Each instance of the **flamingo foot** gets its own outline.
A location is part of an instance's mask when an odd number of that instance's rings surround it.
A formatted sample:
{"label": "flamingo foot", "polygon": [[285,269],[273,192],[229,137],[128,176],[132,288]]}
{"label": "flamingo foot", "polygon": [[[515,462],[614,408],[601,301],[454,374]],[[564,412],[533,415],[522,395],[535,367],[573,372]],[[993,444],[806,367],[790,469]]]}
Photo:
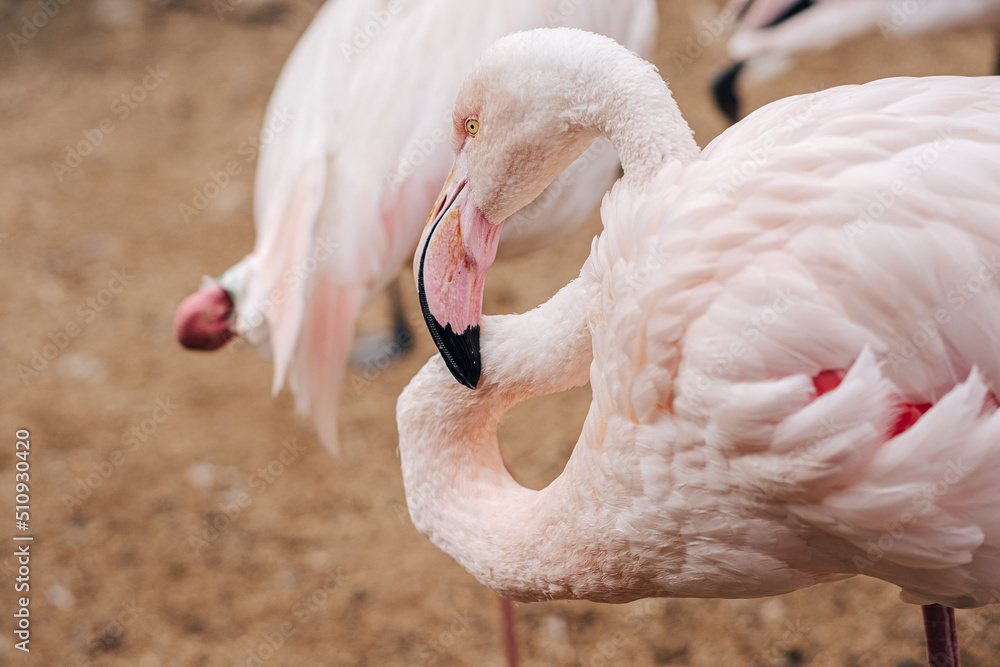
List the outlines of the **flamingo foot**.
{"label": "flamingo foot", "polygon": [[925,629],[925,634],[927,646],[928,660],[930,667],[960,667],[960,656],[958,646],[957,627],[953,608],[935,604],[922,606]]}

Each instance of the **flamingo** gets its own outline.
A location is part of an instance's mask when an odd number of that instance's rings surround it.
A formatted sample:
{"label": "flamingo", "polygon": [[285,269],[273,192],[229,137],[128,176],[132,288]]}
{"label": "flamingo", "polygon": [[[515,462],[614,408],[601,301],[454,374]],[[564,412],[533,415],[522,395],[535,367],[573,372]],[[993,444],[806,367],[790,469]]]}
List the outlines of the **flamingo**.
{"label": "flamingo", "polygon": [[[486,51],[461,88],[454,114],[455,165],[422,236],[413,264],[426,319],[441,350],[412,380],[396,404],[406,499],[414,526],[481,582],[513,600],[581,599],[617,603],[653,596],[746,598],[770,596],[863,573],[899,585],[905,602],[922,604],[932,665],[959,664],[953,607],[970,608],[1000,602],[1000,421],[995,388],[1000,387],[1000,77],[896,78],[793,97],[762,107],[701,150],[656,69],[606,37],[561,28],[507,35]],[[600,134],[610,139],[621,158],[624,174],[602,203],[603,230],[577,277],[547,302],[524,315],[481,317],[482,289],[500,226]],[[540,492],[522,488],[504,468],[495,434],[500,417],[516,403],[588,382],[594,399],[565,471]]]}
{"label": "flamingo", "polygon": [[[788,68],[794,55],[805,51],[824,49],[876,29],[884,37],[893,38],[973,26],[989,25],[996,26],[1000,20],[1000,0],[914,0],[910,2],[895,0],[731,0],[721,16],[726,23],[736,22],[737,26],[727,45],[728,52],[735,62],[718,75],[712,89],[717,106],[733,124],[740,116],[737,81],[743,72],[753,81],[762,82],[780,75]],[[1000,75],[1000,60],[994,72]]]}
{"label": "flamingo", "polygon": [[[191,349],[216,350],[238,335],[274,360],[273,393],[281,390],[287,376],[299,413],[312,415],[321,440],[334,453],[337,449],[337,406],[359,309],[390,284],[413,251],[422,229],[423,218],[449,168],[448,133],[450,110],[463,77],[482,49],[509,31],[547,25],[587,27],[611,35],[639,53],[650,54],[658,18],[654,0],[605,0],[583,3],[560,0],[506,0],[472,5],[461,0],[339,0],[323,5],[289,57],[270,100],[263,126],[254,197],[256,240],[253,252],[179,304],[174,327],[179,342]],[[619,173],[618,159],[606,145],[596,145],[511,225],[503,245],[510,256],[549,242],[581,223]],[[411,342],[397,302],[395,336],[382,349],[399,351]]]}

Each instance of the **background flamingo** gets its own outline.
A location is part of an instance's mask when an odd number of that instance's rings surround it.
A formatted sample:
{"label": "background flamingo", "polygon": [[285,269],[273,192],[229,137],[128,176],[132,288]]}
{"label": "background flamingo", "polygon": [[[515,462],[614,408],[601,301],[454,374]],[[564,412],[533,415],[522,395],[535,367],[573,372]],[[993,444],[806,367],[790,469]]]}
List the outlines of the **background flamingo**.
{"label": "background flamingo", "polygon": [[[640,53],[649,54],[657,25],[653,0],[605,0],[568,6],[556,0],[516,0],[472,6],[457,0],[428,0],[389,6],[368,0],[340,0],[323,6],[291,55],[269,102],[256,178],[254,212],[257,235],[254,251],[182,303],[174,320],[178,339],[187,347],[213,350],[239,334],[274,359],[273,392],[278,392],[287,377],[300,413],[311,414],[326,447],[336,449],[337,404],[356,319],[362,306],[392,281],[419,238],[423,217],[448,169],[448,116],[457,88],[475,57],[492,41],[510,31],[545,25],[577,26],[604,32]],[[567,183],[547,193],[511,227],[505,246],[513,254],[548,242],[579,223],[592,210],[618,173],[617,156],[597,145],[563,180]],[[410,343],[403,319],[396,314],[397,333],[385,348],[395,352]]]}
{"label": "background flamingo", "polygon": [[[454,383],[447,373],[470,385],[466,351],[435,336],[449,365],[433,358],[404,391],[397,408],[403,474],[411,515],[416,527],[481,581],[508,597],[521,600],[567,598],[622,602],[648,596],[747,597],[773,595],[862,573],[898,584],[907,602],[924,604],[931,664],[958,664],[954,617],[944,605],[970,608],[998,602],[1000,543],[996,485],[1000,420],[994,388],[1000,383],[1000,241],[997,152],[1000,147],[1000,78],[892,79],[797,97],[767,105],[699,152],[671,95],[653,68],[606,38],[570,30],[525,32],[502,39],[483,56],[461,90],[455,109],[456,164],[414,259],[419,285],[440,292],[420,295],[431,329],[478,322],[478,300],[500,224],[533,197],[598,134],[609,137],[623,160],[624,177],[602,205],[604,228],[578,278],[533,312],[483,321],[483,375],[476,392]],[[565,471],[543,491],[524,490],[503,468],[495,428],[508,408],[528,398],[583,384],[589,377],[595,399]]]}
{"label": "background flamingo", "polygon": [[[731,0],[722,16],[738,19],[736,28],[727,45],[729,55],[735,61],[718,76],[713,86],[713,94],[720,109],[732,123],[739,119],[740,111],[737,81],[744,73],[751,83],[760,83],[783,73],[790,66],[794,56],[805,51],[826,49],[870,31],[879,31],[883,38],[904,37],[929,32],[974,26],[995,26],[1000,18],[1000,0],[925,0],[905,4],[893,0]],[[994,72],[1000,74],[1000,60]]]}

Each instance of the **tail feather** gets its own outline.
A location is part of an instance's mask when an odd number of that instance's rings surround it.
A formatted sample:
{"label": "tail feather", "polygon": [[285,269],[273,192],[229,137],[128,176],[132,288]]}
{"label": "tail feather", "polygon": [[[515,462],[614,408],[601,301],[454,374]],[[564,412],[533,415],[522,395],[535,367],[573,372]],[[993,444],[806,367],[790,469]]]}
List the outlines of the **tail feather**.
{"label": "tail feather", "polygon": [[289,382],[295,398],[296,408],[300,414],[311,415],[321,440],[326,448],[335,455],[339,453],[337,425],[342,382],[354,336],[354,324],[364,300],[363,288],[359,285],[336,286],[317,274],[311,281],[302,329],[289,369]]}

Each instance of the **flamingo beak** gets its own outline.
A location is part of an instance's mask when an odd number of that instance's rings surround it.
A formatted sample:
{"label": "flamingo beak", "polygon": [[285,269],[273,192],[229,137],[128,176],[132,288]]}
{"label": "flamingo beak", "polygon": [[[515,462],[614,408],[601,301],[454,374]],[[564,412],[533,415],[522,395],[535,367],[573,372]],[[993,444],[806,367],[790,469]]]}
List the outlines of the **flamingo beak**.
{"label": "flamingo beak", "polygon": [[741,61],[733,64],[717,76],[712,85],[712,94],[718,108],[724,114],[731,124],[735,124],[740,118],[740,100],[736,89],[739,76],[745,63]]}
{"label": "flamingo beak", "polygon": [[468,179],[466,156],[460,153],[426,224],[414,258],[414,273],[424,318],[433,339],[450,371],[458,382],[474,390],[478,384],[481,373],[480,343],[479,339],[485,273],[495,258],[502,222],[492,225],[477,207]]}
{"label": "flamingo beak", "polygon": [[210,351],[220,348],[234,336],[230,326],[230,320],[234,307],[234,301],[229,292],[217,283],[212,283],[188,297],[179,305],[175,314],[174,327],[176,337],[184,348]]}

